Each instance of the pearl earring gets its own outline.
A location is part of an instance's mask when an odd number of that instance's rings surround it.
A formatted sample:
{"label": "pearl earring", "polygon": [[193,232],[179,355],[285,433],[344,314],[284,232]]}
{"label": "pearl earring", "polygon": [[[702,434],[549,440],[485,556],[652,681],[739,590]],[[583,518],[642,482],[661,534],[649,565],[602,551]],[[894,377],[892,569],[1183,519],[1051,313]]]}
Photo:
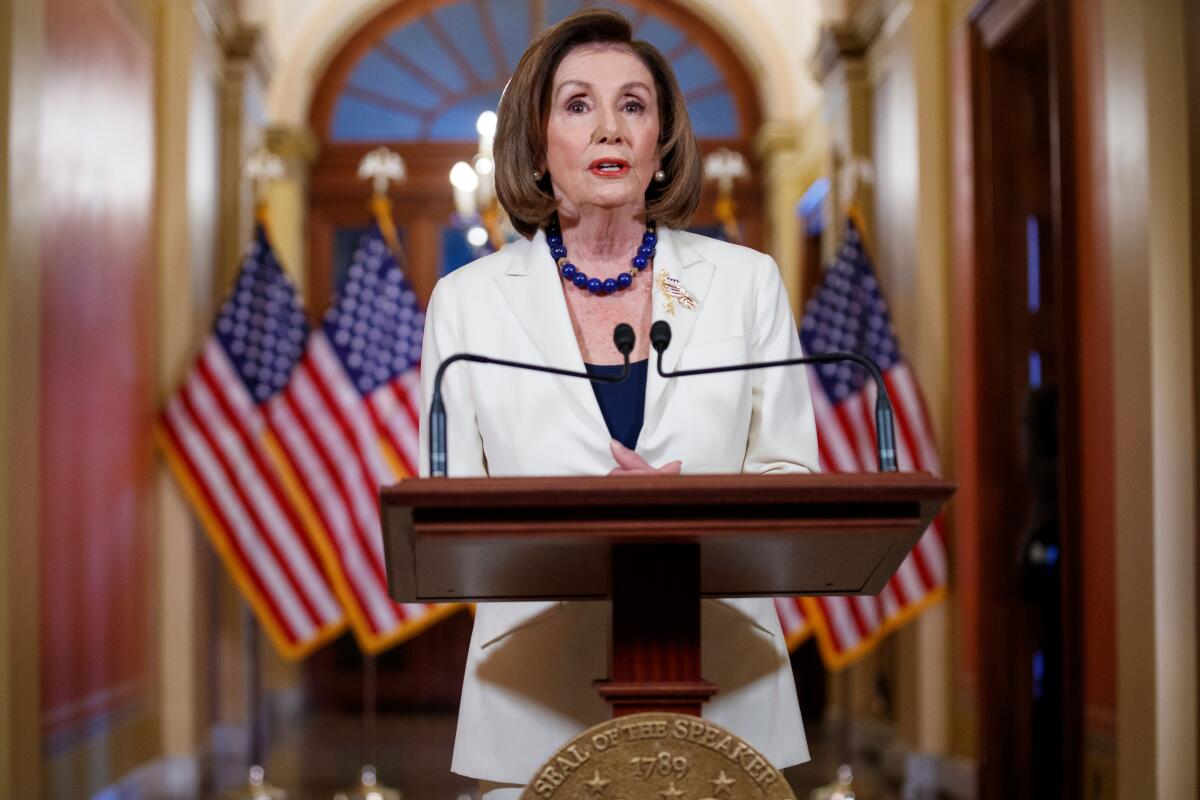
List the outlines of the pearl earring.
{"label": "pearl earring", "polygon": [[654,180],[660,183],[666,181],[666,175],[665,173],[661,168],[654,173]]}
{"label": "pearl earring", "polygon": [[535,181],[536,182],[541,180],[543,176],[543,172],[535,169],[532,174]]}

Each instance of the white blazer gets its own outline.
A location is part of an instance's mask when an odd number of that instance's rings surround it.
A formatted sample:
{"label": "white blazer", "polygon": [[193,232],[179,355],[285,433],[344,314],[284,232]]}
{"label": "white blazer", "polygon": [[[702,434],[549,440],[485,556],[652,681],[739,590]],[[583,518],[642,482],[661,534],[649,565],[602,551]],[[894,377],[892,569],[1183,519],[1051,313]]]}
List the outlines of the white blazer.
{"label": "white blazer", "polygon": [[[591,684],[608,673],[608,602],[515,602],[478,605],[462,692],[452,771],[482,780],[521,784],[568,739],[611,714]],[[763,370],[669,380],[658,377],[651,352],[643,427],[635,450],[653,465],[681,459],[683,473],[756,473],[818,469],[817,438],[806,376],[803,368]],[[442,387],[448,422],[448,476],[597,475],[616,467],[609,449],[610,436],[589,382],[487,365],[457,363],[447,370]],[[422,367],[421,474],[428,475],[426,422],[433,377],[442,358],[463,351],[583,371],[558,272],[541,231],[531,240],[520,240],[439,280],[427,311]],[[674,334],[664,358],[665,371],[801,356],[796,328],[778,268],[768,255],[691,233],[660,229],[654,268],[676,276],[698,300],[698,308],[667,315],[657,285],[652,299],[654,320],[668,319]],[[704,716],[742,736],[780,768],[809,760],[786,645],[770,598],[702,602],[702,672],[720,691],[703,709]]]}

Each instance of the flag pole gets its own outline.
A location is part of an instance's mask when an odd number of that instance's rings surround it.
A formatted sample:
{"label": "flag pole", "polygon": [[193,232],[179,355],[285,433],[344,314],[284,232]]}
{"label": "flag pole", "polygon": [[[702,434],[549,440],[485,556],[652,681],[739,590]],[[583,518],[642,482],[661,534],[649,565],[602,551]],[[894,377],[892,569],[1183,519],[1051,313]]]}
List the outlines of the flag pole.
{"label": "flag pole", "polygon": [[262,674],[259,656],[260,644],[259,630],[253,614],[243,603],[243,644],[246,681],[246,706],[248,733],[248,761],[251,767],[263,765],[265,744],[264,721],[262,717]]}
{"label": "flag pole", "polygon": [[849,670],[848,666],[838,671],[838,679],[841,685],[842,714],[840,758],[841,763],[838,769],[838,782],[841,783],[844,775],[851,770],[854,758],[852,722],[853,712],[853,684],[848,674]]}
{"label": "flag pole", "polygon": [[[262,711],[262,678],[260,657],[260,633],[256,618],[249,606],[243,603],[243,639],[246,679],[248,726],[248,759],[251,770],[251,785],[255,783],[255,769],[264,770],[265,733]],[[283,176],[283,161],[263,147],[251,157],[245,167],[245,174],[251,180],[255,202],[254,214],[256,223],[267,229],[268,221],[267,202],[269,183]]]}
{"label": "flag pole", "polygon": [[[855,758],[852,723],[854,711],[853,704],[853,685],[847,665],[837,671],[836,678],[840,692],[841,720],[839,735],[839,764],[835,778],[826,788],[830,797],[854,797],[853,780]],[[873,182],[875,173],[874,166],[870,160],[865,158],[855,158],[842,167],[842,181],[845,217],[855,224],[865,248],[869,245],[869,238],[860,201],[860,190],[863,184]]]}
{"label": "flag pole", "polygon": [[379,782],[376,768],[378,753],[377,720],[377,657],[372,653],[362,650],[362,719],[360,748],[362,762],[357,783],[348,789],[335,793],[333,800],[401,800],[401,792]]}
{"label": "flag pole", "polygon": [[[260,627],[253,610],[246,602],[242,603],[243,633],[243,655],[246,697],[248,782],[245,786],[230,793],[228,797],[252,800],[287,800],[287,792],[266,782],[265,774],[266,724],[263,709]],[[251,181],[255,202],[255,222],[267,228],[267,193],[270,182],[284,176],[283,160],[262,147],[249,158],[243,169],[243,177]]]}
{"label": "flag pole", "polygon": [[375,765],[377,761],[378,750],[377,743],[377,659],[375,655],[363,652],[363,760],[366,765]]}
{"label": "flag pole", "polygon": [[[357,784],[334,795],[334,800],[400,800],[402,793],[380,783],[377,776],[378,750],[377,706],[378,698],[377,655],[362,649],[362,717],[360,751],[362,763]],[[398,234],[391,213],[391,205],[387,193],[391,180],[401,181],[407,176],[401,156],[381,146],[368,153],[360,162],[358,169],[359,178],[371,181],[373,190],[369,205],[369,210],[397,264],[403,264]]]}
{"label": "flag pole", "polygon": [[248,777],[245,785],[224,793],[222,797],[231,800],[288,800],[288,793],[283,789],[267,783],[264,764],[266,753],[266,728],[263,707],[262,677],[260,653],[261,645],[260,628],[252,609],[247,604],[243,604],[243,657],[245,672]]}

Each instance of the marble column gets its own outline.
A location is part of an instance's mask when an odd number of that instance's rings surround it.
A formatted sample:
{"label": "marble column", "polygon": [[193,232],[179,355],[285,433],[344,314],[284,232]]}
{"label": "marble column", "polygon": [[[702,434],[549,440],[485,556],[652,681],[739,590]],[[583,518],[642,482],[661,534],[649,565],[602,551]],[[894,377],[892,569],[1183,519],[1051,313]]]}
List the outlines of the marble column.
{"label": "marble column", "polygon": [[802,222],[797,216],[796,205],[804,191],[804,161],[801,145],[801,127],[797,122],[790,121],[769,121],[760,128],[754,140],[754,147],[762,169],[765,199],[766,249],[778,262],[795,313],[799,311],[802,295],[800,260]]}

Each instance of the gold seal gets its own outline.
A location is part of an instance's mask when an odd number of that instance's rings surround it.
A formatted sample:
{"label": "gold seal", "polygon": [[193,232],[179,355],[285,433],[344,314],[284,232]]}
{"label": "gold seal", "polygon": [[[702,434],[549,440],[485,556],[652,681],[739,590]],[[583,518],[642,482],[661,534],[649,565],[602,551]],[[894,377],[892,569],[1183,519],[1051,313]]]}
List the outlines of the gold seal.
{"label": "gold seal", "polygon": [[719,726],[698,717],[673,713],[653,712],[631,715],[601,723],[583,732],[547,761],[534,775],[522,794],[522,800],[797,800],[781,773],[747,742]]}

